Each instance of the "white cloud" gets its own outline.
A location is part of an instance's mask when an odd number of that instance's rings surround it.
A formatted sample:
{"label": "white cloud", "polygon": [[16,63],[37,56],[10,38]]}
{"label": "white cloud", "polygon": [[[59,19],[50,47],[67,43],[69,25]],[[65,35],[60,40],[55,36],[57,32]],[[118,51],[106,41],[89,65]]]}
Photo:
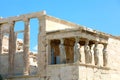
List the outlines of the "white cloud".
{"label": "white cloud", "polygon": [[37,45],[33,47],[33,50],[36,51],[38,50],[38,45]]}

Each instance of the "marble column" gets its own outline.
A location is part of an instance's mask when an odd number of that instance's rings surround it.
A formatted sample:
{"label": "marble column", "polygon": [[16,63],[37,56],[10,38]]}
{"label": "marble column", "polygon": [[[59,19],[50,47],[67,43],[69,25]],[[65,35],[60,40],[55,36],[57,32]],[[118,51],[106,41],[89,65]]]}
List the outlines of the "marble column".
{"label": "marble column", "polygon": [[9,66],[8,70],[9,76],[13,76],[14,72],[14,22],[9,22],[10,29],[9,27],[10,30],[9,35],[9,53],[8,60]]}
{"label": "marble column", "polygon": [[[3,39],[2,32],[2,25],[0,25],[0,67],[2,62],[1,61],[2,48],[2,43]],[[1,72],[1,67],[0,69],[0,74]]]}
{"label": "marble column", "polygon": [[86,40],[85,43],[84,51],[85,53],[85,63],[88,64],[92,63],[92,55],[89,44],[89,40]]}
{"label": "marble column", "polygon": [[2,45],[3,37],[2,30],[2,26],[0,24],[0,54],[2,54]]}
{"label": "marble column", "polygon": [[60,51],[60,63],[63,64],[61,63],[66,63],[66,53],[64,43],[64,39],[60,39],[60,43],[59,47]]}
{"label": "marble column", "polygon": [[79,41],[80,41],[79,37],[77,37],[75,38],[74,51],[74,62],[78,62],[77,61],[81,62],[81,58],[80,47]]}
{"label": "marble column", "polygon": [[104,48],[103,46],[103,66],[107,66],[108,62],[108,57],[107,48],[107,44],[103,44]]}
{"label": "marble column", "polygon": [[30,44],[29,46],[30,42],[30,28],[29,19],[24,19],[25,26],[24,33],[24,47],[23,45],[24,49],[23,51],[24,53],[23,57],[24,61],[24,75],[29,75],[30,64],[29,59],[29,53],[30,55],[29,50]]}
{"label": "marble column", "polygon": [[46,37],[46,27],[47,23],[46,20],[46,16],[44,16],[46,15],[42,16],[38,18],[39,20],[39,28],[38,41],[38,57],[37,55],[38,59],[38,76],[39,74],[41,78],[42,77],[46,78],[47,70],[46,72],[47,68],[48,62],[47,63],[48,59],[47,61],[48,57],[48,53],[46,51],[46,44],[47,46],[46,40],[47,42]]}
{"label": "marble column", "polygon": [[98,42],[95,42],[94,51],[94,61],[95,65],[99,65],[99,51],[98,46]]}

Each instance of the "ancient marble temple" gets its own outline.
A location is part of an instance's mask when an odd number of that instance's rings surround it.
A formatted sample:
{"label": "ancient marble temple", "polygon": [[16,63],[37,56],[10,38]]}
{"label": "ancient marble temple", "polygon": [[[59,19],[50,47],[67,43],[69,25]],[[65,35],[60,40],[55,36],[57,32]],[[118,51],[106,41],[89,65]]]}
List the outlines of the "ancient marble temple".
{"label": "ancient marble temple", "polygon": [[[113,36],[109,34],[98,31],[70,22],[63,20],[47,15],[45,11],[40,12],[32,13],[13,17],[4,18],[0,18],[0,73],[3,78],[7,80],[120,80],[120,68],[119,70],[120,62],[120,38],[116,36]],[[38,19],[39,23],[38,46],[38,51],[36,56],[37,58],[37,62],[38,66],[36,66],[36,73],[31,74],[30,59],[30,28],[35,26],[30,26],[30,19],[31,19],[34,18]],[[16,48],[17,44],[16,45],[17,39],[17,35],[22,32],[24,37],[23,42],[23,50],[21,50],[21,54],[19,54]],[[6,54],[6,58],[3,52],[3,37],[7,34],[8,36],[8,54]],[[15,28],[15,23],[19,21],[23,21],[24,23],[24,30],[20,31],[22,30],[16,32],[14,28]],[[19,67],[19,68],[15,66],[16,64],[23,65]]]}

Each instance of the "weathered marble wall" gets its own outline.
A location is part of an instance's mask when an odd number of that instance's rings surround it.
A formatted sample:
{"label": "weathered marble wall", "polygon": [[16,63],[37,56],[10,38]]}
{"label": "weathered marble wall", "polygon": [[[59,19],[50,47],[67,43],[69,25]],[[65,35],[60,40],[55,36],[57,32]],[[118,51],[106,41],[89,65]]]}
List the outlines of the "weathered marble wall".
{"label": "weathered marble wall", "polygon": [[[51,31],[62,30],[67,29],[76,28],[74,27],[69,25],[61,24],[61,21],[57,21],[59,22],[52,20],[47,19],[49,20],[46,20],[47,24],[46,27],[46,31]],[[63,23],[64,23],[64,22],[63,21]]]}
{"label": "weathered marble wall", "polygon": [[[23,53],[16,53],[15,55],[14,68],[14,73],[17,77],[17,75],[22,75],[23,73],[24,64],[23,63]],[[7,76],[8,72],[8,54],[1,54],[0,57],[1,61],[0,59],[0,74]],[[37,73],[37,69],[38,65],[37,67],[37,62],[35,58],[31,57],[30,58],[30,75],[36,74]]]}
{"label": "weathered marble wall", "polygon": [[[8,36],[4,36],[3,39],[2,50],[2,54],[8,53],[9,49],[8,50],[9,45],[8,47],[9,43],[9,37]],[[16,52],[20,52],[23,51],[23,40],[21,39],[17,39],[16,44]]]}
{"label": "weathered marble wall", "polygon": [[110,80],[109,70],[107,69],[105,69],[89,65],[81,64],[83,65],[73,64],[63,64],[59,65],[49,65],[47,69],[48,69],[47,72],[47,80]]}
{"label": "weathered marble wall", "polygon": [[79,79],[77,80],[110,80],[109,70],[105,69],[92,66],[91,67],[89,66],[84,67],[86,66],[79,66]]}
{"label": "weathered marble wall", "polygon": [[108,52],[108,57],[109,55],[108,59],[109,57],[108,62],[108,64],[109,62],[108,67],[109,65],[112,70],[110,70],[111,80],[120,80],[120,67],[119,69],[120,65],[120,40],[112,38],[109,38],[108,43],[108,50],[107,48]]}
{"label": "weathered marble wall", "polygon": [[49,65],[47,68],[47,74],[48,80],[78,80],[79,75],[78,72],[79,70],[77,66],[73,65],[69,66],[71,65],[65,64],[60,64],[56,65]]}
{"label": "weathered marble wall", "polygon": [[4,79],[7,80],[44,80],[44,78],[40,78],[40,77],[36,75],[34,76],[17,76],[10,78]]}

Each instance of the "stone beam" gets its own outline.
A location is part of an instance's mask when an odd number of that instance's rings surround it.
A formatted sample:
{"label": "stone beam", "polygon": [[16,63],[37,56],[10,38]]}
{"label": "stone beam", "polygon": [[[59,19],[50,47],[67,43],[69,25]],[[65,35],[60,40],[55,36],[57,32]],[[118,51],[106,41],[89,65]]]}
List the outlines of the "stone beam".
{"label": "stone beam", "polygon": [[76,31],[65,31],[67,32],[63,31],[65,32],[55,32],[47,34],[46,38],[49,39],[56,39],[67,38],[74,37],[79,36],[77,37],[85,38],[90,40],[97,41],[100,43],[107,43],[107,39],[109,38],[104,38],[97,36],[91,35],[93,34],[88,34],[84,32]]}
{"label": "stone beam", "polygon": [[8,68],[9,72],[8,70],[9,76],[12,76],[14,71],[13,72],[14,68],[14,36],[15,38],[14,31],[14,22],[9,22],[10,29],[9,36],[9,57],[8,55],[9,59],[8,58],[9,66],[9,70]]}
{"label": "stone beam", "polygon": [[26,19],[24,20],[25,24],[24,37],[24,53],[23,57],[24,61],[24,75],[29,75],[29,70],[30,66],[29,63],[30,65],[29,60],[29,54],[30,40],[30,28],[29,19]]}
{"label": "stone beam", "polygon": [[45,15],[47,13],[44,11],[40,12],[39,12],[28,14],[26,14],[18,16],[6,18],[1,18],[0,20],[0,24],[7,23],[10,21],[20,21],[24,19],[25,18],[35,18]]}
{"label": "stone beam", "polygon": [[24,33],[24,30],[22,30],[14,32],[18,34],[19,33]]}

